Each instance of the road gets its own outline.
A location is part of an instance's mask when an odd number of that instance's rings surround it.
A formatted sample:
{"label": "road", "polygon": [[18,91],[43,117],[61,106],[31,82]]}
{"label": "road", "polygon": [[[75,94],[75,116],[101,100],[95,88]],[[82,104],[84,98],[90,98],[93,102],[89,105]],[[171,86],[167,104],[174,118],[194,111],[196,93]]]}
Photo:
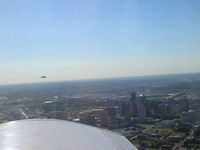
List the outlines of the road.
{"label": "road", "polygon": [[25,117],[25,119],[29,119],[29,118],[24,111],[20,108],[19,110],[21,114],[21,115]]}
{"label": "road", "polygon": [[173,147],[173,150],[177,150],[178,148],[182,147],[187,139],[193,137],[193,128],[188,136],[187,136],[182,140],[178,143],[174,145],[176,146]]}

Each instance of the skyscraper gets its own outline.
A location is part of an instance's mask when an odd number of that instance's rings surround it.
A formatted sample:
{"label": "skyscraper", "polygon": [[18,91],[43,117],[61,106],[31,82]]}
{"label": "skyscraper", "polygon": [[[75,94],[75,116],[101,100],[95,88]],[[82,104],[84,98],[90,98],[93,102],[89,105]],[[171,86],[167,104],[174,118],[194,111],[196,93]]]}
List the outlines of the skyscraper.
{"label": "skyscraper", "polygon": [[130,99],[131,105],[131,112],[133,116],[136,116],[137,114],[137,100],[136,93],[131,93],[131,101]]}
{"label": "skyscraper", "polygon": [[138,106],[137,104],[138,108],[137,106],[138,114],[138,121],[141,123],[145,122],[146,116],[146,111],[145,100],[145,96],[141,95],[140,95],[138,99],[138,104],[137,102]]}
{"label": "skyscraper", "polygon": [[122,105],[122,116],[124,116],[125,121],[130,121],[131,114],[130,113],[130,103],[128,102],[123,102]]}
{"label": "skyscraper", "polygon": [[180,100],[179,103],[179,113],[183,112],[187,112],[189,109],[189,101],[185,98],[184,98]]}

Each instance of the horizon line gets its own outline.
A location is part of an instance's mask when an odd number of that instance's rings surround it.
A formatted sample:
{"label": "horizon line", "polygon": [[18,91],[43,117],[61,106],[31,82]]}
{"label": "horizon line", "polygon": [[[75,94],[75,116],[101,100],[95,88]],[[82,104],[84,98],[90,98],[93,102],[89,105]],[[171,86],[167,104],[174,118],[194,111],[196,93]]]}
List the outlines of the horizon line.
{"label": "horizon line", "polygon": [[[174,75],[180,75],[195,74],[200,74],[200,72],[186,72],[182,73],[177,73],[161,74],[152,74],[144,75],[128,76],[123,76],[115,77],[111,77],[93,78],[78,79],[66,80],[55,80],[49,81],[29,82],[13,83],[4,84],[0,84],[0,86],[18,85],[31,84],[43,84],[48,83],[63,82],[70,82],[83,81],[87,81],[102,80],[109,80],[116,79],[131,78],[146,77],[159,76]],[[48,79],[48,76],[47,77]]]}

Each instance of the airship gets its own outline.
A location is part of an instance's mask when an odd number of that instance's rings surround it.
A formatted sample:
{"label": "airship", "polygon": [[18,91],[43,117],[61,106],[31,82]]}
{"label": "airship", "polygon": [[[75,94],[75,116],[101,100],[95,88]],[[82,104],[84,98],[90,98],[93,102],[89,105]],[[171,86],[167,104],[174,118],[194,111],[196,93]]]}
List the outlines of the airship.
{"label": "airship", "polygon": [[41,78],[46,78],[46,76],[41,76]]}
{"label": "airship", "polygon": [[87,125],[79,123],[68,121],[53,119],[28,119],[24,120],[13,121],[9,122],[0,124],[0,149],[3,150],[136,150],[138,149],[123,136],[115,132]]}

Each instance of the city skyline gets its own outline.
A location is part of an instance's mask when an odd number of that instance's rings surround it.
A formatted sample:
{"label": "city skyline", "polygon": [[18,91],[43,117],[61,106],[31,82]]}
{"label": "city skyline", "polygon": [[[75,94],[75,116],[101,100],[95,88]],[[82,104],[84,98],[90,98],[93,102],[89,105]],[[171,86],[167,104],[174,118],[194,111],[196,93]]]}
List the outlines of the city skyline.
{"label": "city skyline", "polygon": [[0,83],[3,84],[45,81],[40,78],[41,75],[47,75],[46,81],[75,80],[84,79],[105,78],[161,74],[185,73],[190,72],[200,72],[199,65],[200,47],[199,43],[200,35],[200,23],[199,19],[200,11],[198,8],[200,2],[196,0],[175,0],[163,1],[155,0],[151,1],[145,0],[105,1],[106,0],[66,1],[62,0],[56,1],[43,1],[35,0],[28,1],[22,0],[18,1],[4,0],[0,2],[0,17],[1,21],[0,28],[1,35],[0,36],[1,43],[0,48],[0,63],[1,73]]}

